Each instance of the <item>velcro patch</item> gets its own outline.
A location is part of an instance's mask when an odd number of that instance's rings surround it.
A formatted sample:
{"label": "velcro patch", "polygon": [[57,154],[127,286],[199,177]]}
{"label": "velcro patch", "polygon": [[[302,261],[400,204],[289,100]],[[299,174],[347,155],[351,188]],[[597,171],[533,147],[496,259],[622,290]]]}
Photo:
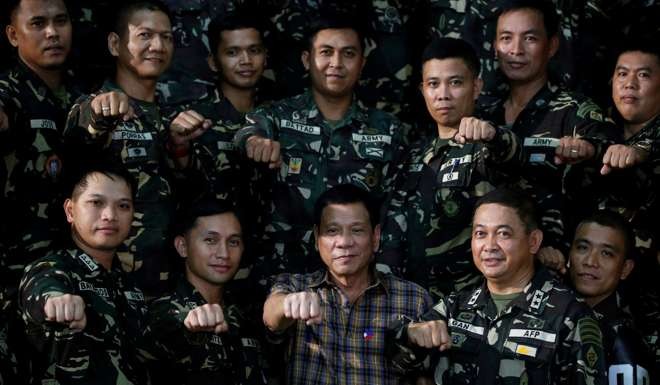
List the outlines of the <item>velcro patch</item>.
{"label": "velcro patch", "polygon": [[526,137],[523,142],[523,147],[550,147],[554,148],[558,147],[560,143],[560,139],[556,138],[540,137]]}
{"label": "velcro patch", "polygon": [[481,335],[485,334],[484,333],[484,327],[474,325],[470,323],[466,322],[462,322],[453,318],[450,318],[449,322],[449,326],[468,331],[474,334]]}
{"label": "velcro patch", "polygon": [[286,119],[282,119],[280,122],[281,127],[288,128],[300,132],[311,135],[321,135],[321,128],[318,126],[312,126],[295,123]]}
{"label": "velcro patch", "polygon": [[112,140],[129,140],[142,141],[146,140],[150,141],[154,139],[151,133],[143,133],[121,130],[115,130],[112,135]]}
{"label": "velcro patch", "polygon": [[235,149],[235,147],[233,143],[231,142],[221,141],[217,141],[217,147],[219,150],[228,151],[234,151]]}
{"label": "velcro patch", "polygon": [[385,143],[390,144],[392,139],[390,135],[364,135],[353,133],[352,136],[352,140],[356,142],[363,142],[372,143],[381,142]]}
{"label": "velcro patch", "polygon": [[511,337],[517,337],[533,339],[540,340],[545,342],[554,343],[556,340],[556,333],[550,333],[538,330],[528,329],[511,329],[509,335]]}
{"label": "velcro patch", "polygon": [[51,129],[55,130],[56,128],[56,124],[54,121],[47,119],[34,119],[30,120],[30,127],[36,129]]}

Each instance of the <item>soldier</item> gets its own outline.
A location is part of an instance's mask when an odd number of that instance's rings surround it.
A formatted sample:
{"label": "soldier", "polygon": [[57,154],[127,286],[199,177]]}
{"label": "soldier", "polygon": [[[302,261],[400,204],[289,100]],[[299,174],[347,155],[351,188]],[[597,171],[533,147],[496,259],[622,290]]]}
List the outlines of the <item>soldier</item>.
{"label": "soldier", "polygon": [[[204,130],[192,129],[188,126],[172,125],[169,132],[163,124],[155,93],[157,80],[169,64],[173,51],[171,27],[166,8],[158,1],[145,0],[125,5],[118,12],[114,29],[108,36],[109,50],[116,59],[116,73],[114,79],[106,81],[102,88],[95,93],[81,98],[74,106],[68,118],[65,136],[69,152],[76,155],[77,161],[97,157],[100,152],[108,153],[114,162],[124,164],[138,182],[135,205],[136,214],[130,235],[117,252],[125,270],[135,273],[137,282],[149,297],[162,294],[167,283],[170,268],[165,247],[166,234],[173,211],[174,202],[170,183],[171,175],[166,152],[178,166],[182,167],[189,163],[189,140],[201,134]],[[207,129],[211,122],[203,121],[199,125]]]}
{"label": "soldier", "polygon": [[628,42],[620,52],[612,78],[612,97],[617,112],[615,118],[622,128],[625,143],[609,146],[603,158],[601,173],[605,174],[594,189],[598,194],[600,207],[616,210],[628,220],[635,234],[635,245],[640,256],[636,289],[639,295],[635,296],[636,301],[631,304],[649,344],[654,351],[656,365],[660,367],[660,295],[656,279],[660,271],[660,253],[658,246],[660,235],[656,221],[660,213],[660,201],[658,197],[660,165],[660,52],[655,41],[636,40]]}
{"label": "soldier", "polygon": [[309,38],[309,47],[302,55],[302,61],[310,73],[311,88],[303,94],[258,109],[246,116],[249,125],[239,130],[234,139],[236,146],[249,158],[257,162],[267,163],[272,170],[266,175],[272,182],[272,195],[265,209],[269,216],[266,220],[264,252],[272,256],[264,261],[265,274],[275,274],[279,272],[312,272],[320,265],[314,254],[311,232],[313,203],[325,189],[341,183],[352,183],[370,191],[380,200],[390,191],[402,149],[402,132],[400,123],[390,115],[378,110],[361,108],[352,94],[365,62],[363,42],[357,29],[343,20],[319,20]]}
{"label": "soldier", "polygon": [[470,45],[463,40],[443,38],[434,40],[426,49],[422,57],[423,78],[420,87],[429,113],[437,124],[437,136],[414,146],[395,184],[395,194],[390,202],[384,229],[383,262],[403,270],[403,276],[427,288],[436,299],[476,282],[480,277],[471,261],[469,247],[472,208],[477,199],[493,189],[494,178],[491,165],[494,160],[502,162],[514,159],[517,153],[517,138],[508,130],[495,128],[489,123],[471,117],[482,83],[479,77],[479,60]]}
{"label": "soldier", "polygon": [[226,200],[242,209],[249,200],[247,192],[248,172],[231,141],[237,130],[243,125],[245,113],[250,111],[257,105],[257,85],[263,75],[266,59],[266,50],[263,43],[261,30],[257,21],[246,14],[235,14],[228,16],[214,19],[209,26],[209,34],[212,50],[208,58],[208,65],[217,75],[217,84],[208,88],[206,96],[196,102],[179,106],[168,114],[172,119],[179,114],[173,123],[190,128],[206,119],[212,122],[211,127],[191,145],[201,175],[186,177],[184,188],[190,191],[185,194],[195,198],[213,193],[217,199]]}
{"label": "soldier", "polygon": [[[554,8],[546,2],[521,0],[511,2],[507,7],[503,7],[497,22],[495,48],[500,67],[508,80],[510,91],[507,96],[483,108],[477,115],[496,124],[510,126],[512,131],[520,137],[522,142],[522,160],[519,166],[508,170],[512,183],[530,193],[543,214],[541,226],[544,232],[544,244],[538,255],[543,258],[553,258],[559,254],[566,255],[569,241],[565,235],[565,229],[573,225],[565,215],[570,208],[578,211],[579,191],[573,180],[564,174],[570,169],[574,178],[581,182],[585,166],[575,163],[598,159],[603,153],[606,145],[617,139],[614,125],[606,120],[601,111],[591,100],[570,92],[553,88],[548,82],[548,62],[558,49],[557,20]],[[564,189],[578,191],[571,193],[571,201],[564,197]],[[566,163],[574,165],[567,170]]]}
{"label": "soldier", "polygon": [[5,28],[8,40],[17,51],[17,65],[0,77],[0,152],[3,156],[2,173],[2,205],[3,219],[0,225],[1,241],[8,249],[9,267],[13,272],[12,285],[16,286],[26,264],[44,255],[56,234],[59,216],[55,207],[59,197],[59,178],[62,165],[62,148],[61,137],[67,113],[79,93],[65,69],[65,62],[71,47],[71,36],[72,30],[66,6],[62,0],[24,0],[9,2],[10,22]]}
{"label": "soldier", "polygon": [[19,304],[34,353],[32,372],[34,383],[67,384],[75,383],[96,384],[145,384],[147,379],[137,352],[138,338],[142,329],[146,308],[143,294],[121,269],[115,251],[128,235],[133,217],[133,205],[134,183],[127,171],[106,164],[102,165],[91,165],[74,180],[74,186],[63,206],[67,220],[71,225],[71,244],[65,248],[51,251],[48,255],[27,266],[19,290]]}
{"label": "soldier", "polygon": [[185,259],[185,276],[180,278],[174,292],[151,303],[148,319],[149,326],[146,333],[154,348],[154,355],[168,364],[166,382],[177,384],[266,384],[260,342],[256,337],[260,329],[253,325],[235,303],[235,298],[227,297],[224,287],[233,277],[238,270],[244,247],[243,236],[238,218],[229,207],[216,201],[204,200],[184,212],[179,218],[174,245],[179,255]]}
{"label": "soldier", "polygon": [[422,318],[425,322],[411,323],[398,329],[398,344],[402,351],[393,358],[398,368],[405,369],[415,365],[415,359],[421,356],[410,347],[444,347],[443,341],[435,337],[442,326],[441,321],[448,322],[452,347],[436,366],[435,379],[437,384],[505,384],[509,383],[540,384],[605,384],[605,367],[601,331],[587,306],[577,300],[570,289],[554,279],[546,269],[536,267],[534,254],[539,250],[543,236],[535,218],[534,207],[530,199],[515,191],[499,188],[480,199],[475,208],[471,245],[474,263],[484,276],[483,285],[453,293],[445,300],[441,300]]}
{"label": "soldier", "polygon": [[275,28],[273,62],[278,89],[287,97],[299,94],[307,85],[306,68],[302,66],[299,60],[300,52],[307,49],[307,37],[311,26],[319,19],[332,17],[336,15],[362,21],[365,25],[366,47],[364,54],[367,59],[362,76],[356,89],[359,100],[367,107],[374,107],[393,114],[403,121],[410,119],[410,102],[414,94],[412,78],[414,63],[425,43],[415,37],[420,35],[421,25],[415,23],[418,0],[408,1],[395,0],[375,1],[319,0],[310,1],[302,0],[285,1],[286,6],[280,6],[272,14],[271,20]]}
{"label": "soldier", "polygon": [[[329,189],[319,197],[314,208],[314,237],[325,268],[309,274],[282,274],[278,276],[264,307],[263,319],[266,326],[273,334],[273,339],[283,342],[288,339],[287,374],[288,384],[400,384],[400,378],[385,359],[385,344],[386,332],[391,322],[401,318],[417,318],[429,308],[430,298],[424,289],[415,284],[375,270],[374,253],[378,249],[380,237],[379,210],[369,193],[353,185],[343,184]],[[445,329],[445,340],[449,338]]]}
{"label": "soldier", "polygon": [[634,254],[634,240],[633,235],[623,217],[610,211],[600,211],[584,219],[578,225],[570,252],[570,278],[577,292],[594,311],[601,327],[608,371],[609,383],[615,385],[619,383],[618,376],[623,375],[625,383],[651,383],[649,375],[653,360],[640,334],[635,328],[632,316],[618,289],[620,282],[628,278],[635,265],[632,255]]}
{"label": "soldier", "polygon": [[213,86],[215,73],[208,65],[206,59],[214,50],[212,38],[208,33],[208,28],[212,20],[239,12],[243,9],[247,9],[252,13],[258,12],[262,8],[259,0],[162,0],[170,11],[174,44],[177,54],[173,57],[172,64],[159,80],[157,85],[161,103],[168,108],[175,108],[183,104],[189,104],[205,97],[208,88]]}

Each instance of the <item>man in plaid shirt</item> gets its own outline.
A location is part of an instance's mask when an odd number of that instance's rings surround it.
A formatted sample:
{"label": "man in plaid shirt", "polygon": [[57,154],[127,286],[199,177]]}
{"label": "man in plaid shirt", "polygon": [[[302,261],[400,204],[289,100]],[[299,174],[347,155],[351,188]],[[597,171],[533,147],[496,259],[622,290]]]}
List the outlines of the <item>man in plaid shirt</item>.
{"label": "man in plaid shirt", "polygon": [[[353,185],[343,184],[332,188],[321,195],[314,208],[314,224],[315,245],[326,268],[309,274],[282,274],[277,277],[264,307],[264,324],[280,342],[288,341],[287,368],[287,384],[398,384],[402,379],[395,373],[385,357],[386,333],[392,323],[403,318],[416,319],[431,307],[431,300],[427,291],[415,284],[375,270],[374,253],[378,248],[380,239],[378,208],[367,192]],[[446,328],[442,339],[449,340]]]}

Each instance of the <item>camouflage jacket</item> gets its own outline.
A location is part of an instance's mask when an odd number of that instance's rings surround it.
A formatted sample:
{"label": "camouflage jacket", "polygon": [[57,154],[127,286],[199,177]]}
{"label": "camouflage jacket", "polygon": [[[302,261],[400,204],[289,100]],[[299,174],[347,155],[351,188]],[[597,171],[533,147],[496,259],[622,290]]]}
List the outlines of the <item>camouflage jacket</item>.
{"label": "camouflage jacket", "polygon": [[658,248],[658,242],[660,238],[660,230],[656,223],[659,214],[660,204],[658,196],[660,187],[660,115],[653,119],[637,133],[625,140],[625,144],[648,152],[648,157],[645,162],[629,169],[620,170],[614,169],[606,176],[595,175],[597,185],[594,189],[598,197],[598,208],[604,208],[616,210],[630,221],[637,238],[637,246],[644,255],[649,253],[653,259]]}
{"label": "camouflage jacket", "polygon": [[414,99],[416,89],[412,83],[412,77],[419,54],[425,42],[417,37],[423,35],[422,26],[415,22],[416,18],[418,0],[351,1],[347,0],[275,0],[279,5],[270,17],[276,31],[273,35],[275,48],[271,53],[278,86],[283,92],[282,96],[292,96],[302,92],[308,85],[309,77],[300,60],[301,51],[308,49],[307,35],[309,26],[322,15],[340,13],[354,19],[363,21],[366,38],[365,55],[367,59],[356,92],[365,106],[377,108],[393,114],[402,120],[407,120],[410,107],[410,100]]}
{"label": "camouflage jacket", "polygon": [[[21,282],[19,292],[19,305],[26,325],[28,337],[35,351],[33,372],[35,383],[68,384],[72,383],[126,385],[146,383],[147,378],[141,363],[141,356],[136,347],[140,345],[140,338],[146,307],[143,294],[121,270],[116,258],[111,270],[107,270],[77,247],[53,252],[29,265]],[[64,294],[78,295],[84,300],[87,323],[83,331],[73,331],[60,324],[45,321],[44,306],[49,297]]]}
{"label": "camouflage jacket", "polygon": [[381,249],[383,255],[378,261],[387,265],[395,272],[429,290],[435,299],[475,282],[481,276],[474,266],[470,252],[471,222],[474,205],[479,198],[493,189],[496,178],[492,162],[503,162],[516,160],[519,153],[518,139],[509,130],[500,129],[494,141],[485,144],[473,143],[461,145],[451,140],[437,138],[420,143],[412,149],[401,173],[397,177],[394,192],[389,203],[383,230]]}
{"label": "camouflage jacket", "polygon": [[255,3],[255,0],[163,0],[171,13],[171,20],[175,52],[171,65],[159,80],[158,86],[160,101],[163,105],[172,106],[193,102],[204,97],[207,86],[213,86],[214,74],[209,67],[207,59],[211,52],[207,32],[210,23],[215,18],[235,11],[238,5]]}
{"label": "camouflage jacket", "polygon": [[191,332],[186,329],[183,322],[190,311],[196,307],[207,303],[202,296],[183,276],[178,282],[176,289],[172,294],[158,299],[151,304],[148,315],[148,326],[145,332],[148,344],[153,347],[153,355],[168,366],[166,381],[173,384],[234,384],[238,385],[257,384],[265,384],[264,364],[258,330],[258,326],[249,321],[236,305],[224,305],[223,309],[229,328],[228,332],[220,334],[209,332]]}
{"label": "camouflage jacket", "polygon": [[629,309],[618,292],[615,292],[597,304],[593,309],[595,315],[600,324],[603,335],[603,340],[608,370],[609,384],[614,385],[618,384],[618,376],[623,375],[624,379],[635,379],[632,383],[645,383],[650,384],[650,374],[653,367],[653,358],[640,333],[636,329],[634,321]]}
{"label": "camouflage jacket", "polygon": [[[570,289],[552,278],[548,271],[541,267],[536,273],[521,295],[514,299],[498,314],[485,282],[481,286],[454,293],[445,300],[439,302],[421,319],[426,320],[446,320],[452,340],[452,347],[446,356],[441,357],[435,371],[436,384],[551,384],[606,384],[605,361],[601,331],[590,309],[578,300]],[[426,354],[423,349],[407,347],[407,324],[399,329],[397,344],[399,348],[393,359],[399,370],[406,370],[419,364],[420,355]]]}
{"label": "camouflage jacket", "polygon": [[[516,166],[509,166],[501,170],[509,175],[509,182],[524,190],[532,196],[542,214],[541,225],[544,235],[544,244],[567,252],[568,242],[565,233],[571,224],[566,212],[573,206],[578,206],[579,202],[569,202],[563,195],[566,190],[575,190],[575,187],[566,185],[569,180],[582,180],[584,165],[599,164],[606,147],[620,138],[613,123],[603,115],[599,107],[587,98],[562,90],[554,90],[547,84],[526,105],[510,128],[520,139],[522,145],[521,152],[521,162]],[[595,154],[593,158],[574,167],[555,164],[554,159],[555,150],[559,143],[559,139],[565,136],[580,137],[590,142],[595,148]],[[479,116],[498,125],[506,125],[504,103],[505,99],[501,99],[491,105],[480,106]]]}
{"label": "camouflage jacket", "polygon": [[[557,12],[559,22],[558,35],[560,44],[558,51],[549,63],[549,75],[552,82],[568,89],[573,89],[597,99],[599,103],[607,103],[610,90],[607,86],[607,80],[611,77],[610,68],[600,64],[607,59],[608,45],[615,34],[612,30],[612,15],[607,14],[603,8],[606,2],[599,0],[576,0],[572,1],[552,0]],[[500,70],[496,57],[494,44],[496,32],[497,20],[502,8],[506,4],[506,0],[423,0],[427,8],[423,14],[426,19],[427,28],[434,36],[463,38],[476,48],[481,64],[481,77],[484,81],[482,101],[503,96],[507,91],[506,79]]]}
{"label": "camouflage jacket", "polygon": [[80,94],[69,77],[65,77],[61,95],[55,95],[40,78],[20,60],[16,67],[0,76],[0,106],[8,116],[10,129],[0,132],[0,153],[3,158],[1,165],[2,196],[0,200],[0,209],[3,213],[0,225],[0,242],[9,248],[9,268],[14,271],[16,286],[26,264],[44,255],[60,224],[58,219],[63,219],[59,178],[62,165],[62,135],[67,113],[71,105]]}
{"label": "camouflage jacket", "polygon": [[391,190],[403,150],[401,126],[397,119],[379,110],[361,108],[354,101],[345,117],[333,127],[324,119],[314,101],[310,91],[296,97],[277,102],[247,115],[248,125],[239,131],[234,140],[239,150],[244,151],[247,138],[254,134],[280,141],[282,166],[268,175],[272,184],[270,202],[265,203],[267,215],[265,233],[266,245],[265,252],[274,254],[273,258],[268,258],[267,273],[314,271],[320,267],[320,258],[316,257],[312,244],[313,206],[318,197],[328,188],[343,183],[352,183],[373,193],[376,199],[383,199]]}
{"label": "camouflage jacket", "polygon": [[117,252],[125,271],[136,273],[135,280],[148,295],[161,294],[170,269],[166,254],[165,241],[174,206],[170,182],[172,178],[171,165],[166,157],[165,145],[168,135],[157,104],[131,99],[130,104],[135,111],[137,117],[128,121],[103,119],[93,122],[90,104],[95,96],[102,93],[120,90],[116,85],[108,81],[97,93],[85,96],[77,101],[73,107],[68,118],[64,138],[69,156],[79,161],[102,155],[124,165],[138,184],[135,200],[135,213],[130,234]]}

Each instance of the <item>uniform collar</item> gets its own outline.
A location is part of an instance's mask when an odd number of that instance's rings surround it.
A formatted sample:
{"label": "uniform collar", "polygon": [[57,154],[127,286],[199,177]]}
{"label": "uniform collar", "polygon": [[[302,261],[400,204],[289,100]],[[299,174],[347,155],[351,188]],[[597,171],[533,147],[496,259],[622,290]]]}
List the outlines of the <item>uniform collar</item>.
{"label": "uniform collar", "polygon": [[[508,307],[517,307],[536,314],[542,314],[550,290],[555,286],[551,283],[554,279],[545,267],[537,267],[531,281],[524,287],[521,295],[511,301]],[[491,296],[485,278],[482,285],[472,291],[465,306],[466,309],[485,309],[491,301]]]}
{"label": "uniform collar", "polygon": [[608,320],[612,320],[620,318],[621,314],[628,314],[628,308],[624,303],[622,298],[618,291],[616,291],[610,295],[600,302],[594,306],[592,310],[593,310],[598,320],[604,319]]}
{"label": "uniform collar", "polygon": [[[367,109],[359,105],[355,94],[353,94],[351,104],[345,116],[337,123],[333,129],[334,130],[338,128],[343,127],[351,123],[354,119],[360,121],[364,121],[367,119],[368,113]],[[318,107],[313,97],[312,91],[309,87],[302,95],[304,105],[307,112],[307,119],[314,121],[325,122],[325,120]]]}
{"label": "uniform collar", "polygon": [[[19,58],[17,58],[17,64],[15,67],[17,72],[21,75],[27,78],[28,82],[30,82],[34,92],[42,99],[48,98],[55,101],[59,101],[54,94],[42,79]],[[67,71],[63,71],[62,85],[69,94],[70,92],[71,75]],[[64,107],[68,110],[68,106]],[[70,101],[73,103],[74,99]]]}
{"label": "uniform collar", "polygon": [[[92,257],[87,254],[79,248],[70,248],[66,250],[66,251],[69,256],[79,265],[83,267],[83,269],[91,273],[99,273],[106,272],[105,268]],[[120,263],[115,253],[112,261],[111,272],[115,272],[120,270]]]}

